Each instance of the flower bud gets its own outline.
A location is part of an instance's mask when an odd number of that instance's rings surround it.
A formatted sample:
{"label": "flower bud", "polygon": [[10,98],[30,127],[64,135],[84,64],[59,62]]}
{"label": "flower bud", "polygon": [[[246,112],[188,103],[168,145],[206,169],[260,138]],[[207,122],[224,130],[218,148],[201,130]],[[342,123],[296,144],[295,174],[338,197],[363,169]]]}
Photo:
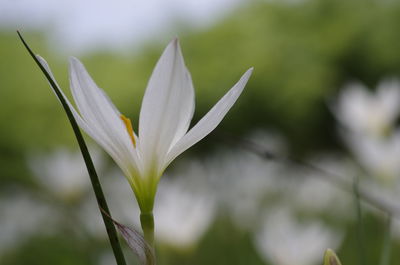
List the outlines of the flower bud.
{"label": "flower bud", "polygon": [[339,259],[333,250],[329,249],[328,248],[325,252],[324,257],[324,265],[341,265],[341,263]]}

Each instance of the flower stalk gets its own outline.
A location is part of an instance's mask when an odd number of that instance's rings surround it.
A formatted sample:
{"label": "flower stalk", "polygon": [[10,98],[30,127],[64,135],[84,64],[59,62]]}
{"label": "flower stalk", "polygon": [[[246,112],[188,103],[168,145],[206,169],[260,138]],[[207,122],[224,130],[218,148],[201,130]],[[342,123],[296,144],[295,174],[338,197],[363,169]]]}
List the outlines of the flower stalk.
{"label": "flower stalk", "polygon": [[140,215],[140,219],[141,225],[143,231],[144,237],[147,243],[152,247],[154,247],[154,217],[152,212],[143,213],[143,211]]}

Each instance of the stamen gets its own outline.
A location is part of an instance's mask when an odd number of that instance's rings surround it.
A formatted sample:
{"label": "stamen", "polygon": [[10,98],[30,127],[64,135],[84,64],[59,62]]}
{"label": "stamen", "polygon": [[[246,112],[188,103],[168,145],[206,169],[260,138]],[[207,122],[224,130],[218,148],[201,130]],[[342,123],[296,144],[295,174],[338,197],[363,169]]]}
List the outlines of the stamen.
{"label": "stamen", "polygon": [[128,133],[134,146],[135,147],[136,147],[136,143],[134,135],[134,132],[132,126],[131,120],[123,115],[122,113],[120,116],[121,119],[124,123]]}

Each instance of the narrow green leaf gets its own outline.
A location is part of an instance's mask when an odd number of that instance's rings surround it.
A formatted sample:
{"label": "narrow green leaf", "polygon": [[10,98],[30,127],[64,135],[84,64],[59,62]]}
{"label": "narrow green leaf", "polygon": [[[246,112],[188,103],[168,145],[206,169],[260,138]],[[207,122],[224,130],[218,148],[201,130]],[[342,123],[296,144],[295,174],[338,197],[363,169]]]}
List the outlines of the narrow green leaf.
{"label": "narrow green leaf", "polygon": [[357,218],[357,230],[358,252],[360,265],[367,265],[366,250],[364,243],[365,242],[364,237],[364,227],[362,209],[359,187],[359,180],[358,176],[357,176],[354,181],[353,186],[353,190],[355,198],[355,202]]}
{"label": "narrow green leaf", "polygon": [[[52,75],[40,61],[30,48],[23,38],[19,31],[17,31],[19,37],[25,47],[45,76],[64,109],[66,113],[74,132],[87,168],[96,198],[106,229],[112,249],[118,265],[127,265],[122,251],[114,224],[107,216],[111,216],[103,191],[88,149],[75,119],[57,83],[52,77]],[[102,208],[105,212],[101,211]]]}
{"label": "narrow green leaf", "polygon": [[391,248],[391,236],[392,216],[389,214],[386,215],[386,220],[385,224],[384,233],[383,243],[381,252],[380,265],[388,265],[390,264]]}

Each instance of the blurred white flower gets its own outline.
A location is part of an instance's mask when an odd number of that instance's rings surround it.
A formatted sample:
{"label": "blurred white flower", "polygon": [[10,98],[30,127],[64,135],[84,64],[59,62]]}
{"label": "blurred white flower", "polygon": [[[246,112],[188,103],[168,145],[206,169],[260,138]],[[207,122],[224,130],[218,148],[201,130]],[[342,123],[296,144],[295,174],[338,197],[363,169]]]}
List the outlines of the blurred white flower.
{"label": "blurred white flower", "polygon": [[394,180],[400,180],[400,127],[390,135],[384,138],[372,138],[363,136],[347,135],[346,142],[360,163],[372,177],[382,180],[384,184],[388,184],[392,185]]}
{"label": "blurred white flower", "polygon": [[174,179],[166,178],[160,183],[161,187],[156,199],[157,202],[154,210],[155,218],[155,232],[157,241],[167,244],[176,248],[186,249],[191,247],[197,243],[201,237],[206,231],[214,219],[216,211],[216,202],[214,196],[203,189],[196,182],[195,178],[190,177],[190,171],[183,175],[181,171],[182,177],[175,177]]}
{"label": "blurred white flower", "polygon": [[[105,176],[101,178],[102,187],[113,218],[124,225],[131,226],[137,229],[140,227],[139,215],[140,211],[134,198],[132,190],[129,185],[126,185],[126,181],[119,169],[116,168],[105,174]],[[78,214],[79,218],[83,224],[83,227],[94,237],[106,239],[107,235],[101,215],[96,202],[94,194],[89,194],[78,210]]]}
{"label": "blurred white flower", "polygon": [[[346,218],[353,217],[348,215],[353,199],[352,195],[335,185],[329,178],[335,177],[340,181],[344,178],[350,180],[355,175],[353,167],[347,162],[334,155],[318,155],[317,159],[313,159],[308,162],[325,172],[289,169],[288,172],[291,176],[283,192],[292,206],[304,212],[320,213],[327,214],[332,217],[337,218]],[[327,176],[326,174],[332,175]]]}
{"label": "blurred white flower", "polygon": [[269,195],[279,193],[285,180],[279,177],[282,177],[281,166],[273,162],[267,162],[253,154],[237,152],[224,156],[225,164],[220,165],[226,168],[219,168],[225,172],[225,176],[221,171],[221,176],[216,175],[215,177],[222,177],[220,181],[225,181],[225,186],[219,195],[227,210],[229,210],[235,224],[242,229],[251,229],[259,218],[261,209],[265,207],[266,201]]}
{"label": "blurred white flower", "polygon": [[[260,209],[264,208],[269,196],[275,195],[280,192],[286,180],[284,176],[284,165],[273,161],[267,161],[261,158],[257,155],[242,149],[228,149],[230,150],[221,151],[209,158],[203,166],[206,170],[203,174],[210,176],[211,187],[221,204],[221,212],[229,214],[235,224],[242,229],[252,229],[259,219],[260,213]],[[264,131],[257,131],[247,138],[259,147],[272,152],[280,154],[284,152],[285,148],[285,143],[279,136]]]}
{"label": "blurred white flower", "polygon": [[348,210],[352,205],[348,203],[351,198],[348,194],[336,187],[331,183],[317,177],[310,177],[298,178],[294,185],[292,192],[288,193],[288,195],[293,203],[293,206],[297,209],[307,212],[325,213],[336,217],[341,216],[343,217],[348,215]]}
{"label": "blurred white flower", "polygon": [[[48,153],[44,153],[40,154],[36,153],[32,154],[28,157],[28,164],[34,175],[40,182],[40,184],[46,187],[53,194],[62,199],[68,200],[78,198],[86,192],[90,184],[90,182],[86,167],[81,154],[79,151],[71,151],[64,148],[60,148]],[[91,153],[95,164],[99,167],[102,163],[102,155],[94,148]]]}
{"label": "blurred white flower", "polygon": [[53,232],[55,228],[55,217],[58,213],[46,204],[38,200],[25,191],[13,191],[12,194],[3,195],[0,199],[0,211],[1,215],[0,222],[0,254],[5,251],[6,251],[27,240],[34,235],[42,235],[46,233]]}
{"label": "blurred white flower", "polygon": [[275,265],[309,265],[320,264],[323,253],[328,248],[336,248],[340,242],[342,236],[328,227],[317,221],[310,221],[303,223],[299,222],[290,212],[289,210],[284,207],[271,212],[266,216],[264,224],[260,231],[255,236],[255,245],[260,254],[266,261]]}
{"label": "blurred white flower", "polygon": [[399,81],[392,79],[383,81],[379,84],[375,93],[369,91],[360,84],[355,84],[351,85],[344,90],[339,97],[338,103],[335,109],[335,113],[339,120],[348,130],[341,131],[342,136],[358,162],[365,169],[366,173],[382,183],[392,185],[395,180],[400,176],[400,130],[395,128],[395,124],[400,112],[400,86]]}
{"label": "blurred white flower", "polygon": [[393,123],[399,115],[400,109],[400,84],[398,80],[392,79],[388,79],[379,84],[375,93],[368,91],[368,89],[359,83],[351,83],[343,90],[338,99],[337,106],[334,107],[334,112],[339,121],[348,129],[354,133],[372,135],[381,135],[393,126]]}

